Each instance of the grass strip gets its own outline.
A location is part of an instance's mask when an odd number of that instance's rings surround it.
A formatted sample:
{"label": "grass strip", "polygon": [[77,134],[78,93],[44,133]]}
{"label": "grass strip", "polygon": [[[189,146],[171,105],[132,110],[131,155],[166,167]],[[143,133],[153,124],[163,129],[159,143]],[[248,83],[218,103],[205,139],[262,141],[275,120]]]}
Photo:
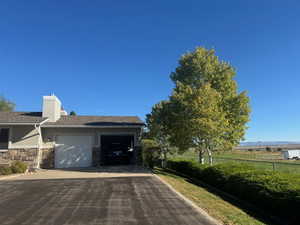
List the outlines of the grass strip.
{"label": "grass strip", "polygon": [[155,173],[168,183],[175,189],[186,197],[191,200],[197,205],[208,213],[208,214],[227,225],[260,225],[265,223],[251,216],[241,209],[234,205],[224,200],[220,197],[208,191],[204,188],[191,183],[185,178],[176,175],[158,168],[154,169],[154,174]]}

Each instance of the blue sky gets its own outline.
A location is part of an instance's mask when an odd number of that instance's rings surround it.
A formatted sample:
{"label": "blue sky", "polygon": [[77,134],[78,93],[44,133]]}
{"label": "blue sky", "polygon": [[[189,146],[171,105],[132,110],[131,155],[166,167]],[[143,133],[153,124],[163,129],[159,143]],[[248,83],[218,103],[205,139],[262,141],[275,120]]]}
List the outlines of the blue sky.
{"label": "blue sky", "polygon": [[64,106],[68,111],[74,110],[79,114],[104,115],[137,115],[143,118],[150,110],[153,104],[168,97],[173,86],[168,75],[176,68],[178,59],[182,54],[199,46],[215,49],[220,59],[230,62],[237,70],[237,79],[240,90],[247,90],[251,99],[252,113],[246,138],[249,141],[273,141],[277,140],[300,141],[300,56],[300,1],[265,0],[249,1],[233,0],[189,1],[130,1],[99,1],[44,0],[36,1],[5,0],[0,2],[0,72],[1,80],[0,93],[16,103],[18,111],[41,111],[42,96],[54,93],[62,100]]}

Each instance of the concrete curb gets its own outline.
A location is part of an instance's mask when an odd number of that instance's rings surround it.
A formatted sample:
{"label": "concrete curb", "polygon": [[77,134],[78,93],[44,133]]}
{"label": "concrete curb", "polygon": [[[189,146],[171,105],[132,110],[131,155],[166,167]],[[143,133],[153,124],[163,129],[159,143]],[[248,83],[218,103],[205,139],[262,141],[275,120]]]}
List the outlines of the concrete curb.
{"label": "concrete curb", "polygon": [[25,173],[21,173],[8,175],[0,176],[0,180],[3,180],[10,179],[25,175],[31,174],[34,172],[30,172],[29,173],[28,168]]}
{"label": "concrete curb", "polygon": [[0,180],[3,180],[15,178],[26,174],[27,173],[22,173],[20,174],[6,175],[0,177]]}
{"label": "concrete curb", "polygon": [[168,188],[182,199],[188,204],[191,206],[202,215],[211,223],[217,225],[222,225],[224,224],[209,215],[208,213],[194,203],[194,202],[187,198],[179,192],[173,188],[170,184],[165,181],[160,177],[157,175],[153,173],[154,178],[155,177],[168,187]]}

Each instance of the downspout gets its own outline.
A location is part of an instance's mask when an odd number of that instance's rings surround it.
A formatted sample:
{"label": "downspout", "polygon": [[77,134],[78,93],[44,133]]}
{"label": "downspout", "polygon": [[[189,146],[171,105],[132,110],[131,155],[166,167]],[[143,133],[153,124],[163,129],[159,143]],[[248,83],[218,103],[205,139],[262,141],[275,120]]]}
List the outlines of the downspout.
{"label": "downspout", "polygon": [[38,149],[37,156],[36,161],[37,159],[36,167],[34,168],[39,169],[40,169],[41,152],[42,136],[41,129],[41,125],[48,121],[50,119],[47,119],[45,120],[38,124],[39,123],[34,124],[34,126],[37,131],[39,136],[38,139]]}

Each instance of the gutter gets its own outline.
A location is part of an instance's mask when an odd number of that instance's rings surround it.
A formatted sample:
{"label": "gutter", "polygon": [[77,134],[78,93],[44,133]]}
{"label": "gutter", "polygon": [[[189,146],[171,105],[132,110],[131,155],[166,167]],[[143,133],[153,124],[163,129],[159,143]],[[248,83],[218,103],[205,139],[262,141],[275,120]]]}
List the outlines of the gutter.
{"label": "gutter", "polygon": [[142,125],[133,125],[129,126],[131,125],[121,126],[123,125],[117,126],[101,126],[85,125],[46,125],[42,127],[49,128],[140,128],[144,126],[144,125],[140,124]]}
{"label": "gutter", "polygon": [[[37,123],[0,123],[0,125],[35,125],[39,123]],[[40,122],[42,123],[45,121]]]}
{"label": "gutter", "polygon": [[34,124],[34,126],[38,133],[39,134],[38,145],[37,160],[36,158],[37,162],[36,165],[36,169],[40,169],[41,152],[41,150],[42,136],[41,129],[41,125],[48,121],[49,120],[48,118],[46,119],[40,123],[38,124],[39,123]]}
{"label": "gutter", "polygon": [[38,124],[41,124],[39,125],[43,124],[49,120],[47,117],[46,119],[42,121],[39,123],[33,123],[19,122],[21,123],[16,122],[4,123],[0,123],[0,125],[34,125],[34,126]]}

